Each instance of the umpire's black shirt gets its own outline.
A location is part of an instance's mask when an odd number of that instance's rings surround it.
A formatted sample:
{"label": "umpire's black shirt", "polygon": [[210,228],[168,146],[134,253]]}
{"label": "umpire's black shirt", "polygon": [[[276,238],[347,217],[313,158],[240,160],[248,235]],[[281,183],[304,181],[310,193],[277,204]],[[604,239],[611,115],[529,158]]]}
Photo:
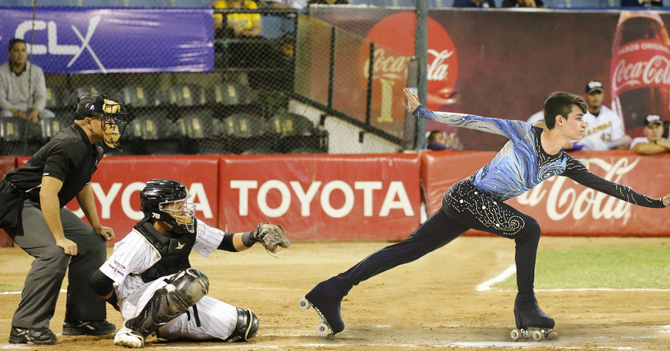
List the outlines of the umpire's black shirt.
{"label": "umpire's black shirt", "polygon": [[56,178],[62,181],[63,185],[58,195],[61,207],[65,206],[71,200],[90,182],[92,175],[97,170],[97,164],[102,156],[102,149],[92,144],[83,129],[75,124],[63,130],[37,151],[26,164],[8,173],[5,178],[20,189],[27,191],[29,199],[39,203],[39,193],[43,175]]}

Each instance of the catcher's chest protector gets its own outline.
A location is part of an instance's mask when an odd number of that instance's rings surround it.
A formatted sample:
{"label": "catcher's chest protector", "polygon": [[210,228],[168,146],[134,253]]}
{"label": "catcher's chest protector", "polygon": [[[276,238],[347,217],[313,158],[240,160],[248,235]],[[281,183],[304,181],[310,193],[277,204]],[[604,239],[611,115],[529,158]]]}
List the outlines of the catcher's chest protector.
{"label": "catcher's chest protector", "polygon": [[161,233],[156,230],[150,222],[144,222],[135,226],[135,229],[144,236],[151,245],[155,247],[162,258],[151,267],[141,274],[142,279],[146,283],[157,279],[161,277],[174,274],[183,269],[190,268],[189,255],[193,247],[195,240],[195,235],[182,235],[171,233]]}

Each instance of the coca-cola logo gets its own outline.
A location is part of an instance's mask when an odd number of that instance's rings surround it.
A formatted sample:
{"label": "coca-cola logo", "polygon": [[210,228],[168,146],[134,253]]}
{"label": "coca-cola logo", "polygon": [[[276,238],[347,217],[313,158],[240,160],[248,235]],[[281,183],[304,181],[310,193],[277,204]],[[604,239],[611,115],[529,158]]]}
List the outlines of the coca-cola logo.
{"label": "coca-cola logo", "polygon": [[[366,39],[376,43],[374,55],[373,77],[376,81],[385,80],[399,83],[394,85],[393,89],[398,89],[398,94],[402,96],[401,91],[405,85],[407,77],[407,62],[415,55],[414,38],[416,19],[414,12],[400,12],[387,17],[378,22],[367,35]],[[458,59],[456,50],[450,36],[438,22],[428,17],[428,47],[427,88],[428,92],[427,109],[439,109],[452,96],[458,74]],[[361,77],[362,83],[366,84],[369,74],[369,50],[362,50],[360,57]]]}
{"label": "coca-cola logo", "polygon": [[[374,79],[388,79],[392,80],[405,81],[407,74],[407,63],[411,57],[403,56],[396,56],[392,53],[387,53],[385,48],[380,48],[375,50],[374,59]],[[444,50],[441,52],[434,50],[428,49],[428,53],[429,63],[427,73],[427,77],[428,81],[446,81],[449,73],[449,64],[444,62],[454,55],[455,51]],[[368,58],[364,65],[363,75],[366,80],[369,76],[369,72],[368,68],[370,63]]]}
{"label": "coca-cola logo", "polygon": [[612,77],[612,89],[615,97],[626,91],[642,87],[653,87],[670,86],[670,48],[661,42],[653,40],[639,40],[625,45],[616,50],[613,62]]}
{"label": "coca-cola logo", "polygon": [[[585,188],[565,177],[552,177],[531,190],[516,198],[520,204],[534,207],[540,205],[546,197],[546,213],[551,220],[559,221],[569,216],[576,221],[587,217],[594,220],[603,219],[622,219],[625,226],[631,216],[630,209],[632,204],[589,188]],[[622,176],[632,171],[641,159],[637,158],[632,163],[626,158],[621,158],[612,163],[599,158],[579,159],[586,166],[593,172],[598,173],[597,168],[605,172],[604,178],[619,183]],[[546,188],[552,183],[550,190]]]}

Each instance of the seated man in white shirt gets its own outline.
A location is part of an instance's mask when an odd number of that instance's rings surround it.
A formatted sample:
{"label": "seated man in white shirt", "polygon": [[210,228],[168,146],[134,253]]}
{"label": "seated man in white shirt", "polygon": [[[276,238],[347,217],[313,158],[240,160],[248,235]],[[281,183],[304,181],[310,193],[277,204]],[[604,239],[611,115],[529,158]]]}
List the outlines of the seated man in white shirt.
{"label": "seated man in white shirt", "polygon": [[603,105],[604,91],[602,83],[598,81],[592,80],[587,83],[583,97],[587,104],[587,112],[584,116],[584,120],[587,124],[584,137],[580,142],[572,141],[572,150],[591,150],[602,151],[619,148],[627,151],[631,138],[625,134],[622,118],[609,108]]}
{"label": "seated man in white shirt", "polygon": [[670,151],[670,141],[662,137],[664,130],[663,122],[659,115],[647,115],[644,120],[644,137],[638,137],[633,140],[631,144],[630,149],[642,155],[652,155]]}

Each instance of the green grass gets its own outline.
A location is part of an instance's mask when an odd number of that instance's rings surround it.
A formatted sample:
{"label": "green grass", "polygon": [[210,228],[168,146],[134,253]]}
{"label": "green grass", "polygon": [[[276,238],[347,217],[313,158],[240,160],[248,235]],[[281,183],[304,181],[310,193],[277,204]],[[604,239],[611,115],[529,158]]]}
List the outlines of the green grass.
{"label": "green grass", "polygon": [[[539,250],[537,259],[535,288],[542,289],[611,288],[615,289],[638,288],[670,289],[670,246],[654,246],[652,247],[636,247],[586,248],[559,250]],[[516,288],[516,274],[502,283],[499,287],[512,289]]]}
{"label": "green grass", "polygon": [[23,287],[19,285],[17,285],[5,283],[0,282],[0,292],[15,291],[21,291]]}

